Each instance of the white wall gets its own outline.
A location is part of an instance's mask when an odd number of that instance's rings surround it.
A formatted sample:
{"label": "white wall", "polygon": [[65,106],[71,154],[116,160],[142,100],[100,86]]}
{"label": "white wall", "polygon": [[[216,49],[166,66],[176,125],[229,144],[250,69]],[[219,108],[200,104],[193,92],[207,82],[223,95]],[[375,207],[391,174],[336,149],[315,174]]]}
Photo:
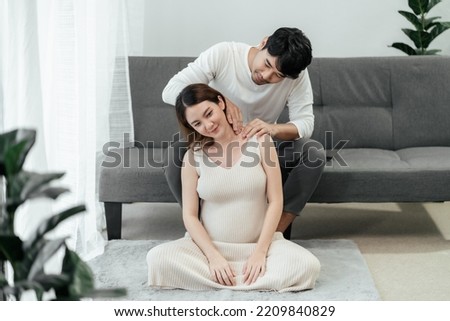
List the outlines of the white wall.
{"label": "white wall", "polygon": [[[313,54],[317,57],[382,56],[406,55],[401,52],[387,46],[397,41],[410,43],[409,39],[402,33],[401,28],[412,28],[411,24],[396,11],[401,10],[410,10],[406,0],[222,0],[147,0],[145,12],[144,56],[196,56],[203,50],[220,41],[238,41],[256,45],[264,36],[269,35],[277,28],[283,26],[297,27],[305,32],[313,44]],[[450,29],[442,34],[431,44],[430,48],[442,49],[442,54],[450,55]],[[443,21],[450,21],[450,0],[445,0],[430,11],[432,16],[441,16]]]}

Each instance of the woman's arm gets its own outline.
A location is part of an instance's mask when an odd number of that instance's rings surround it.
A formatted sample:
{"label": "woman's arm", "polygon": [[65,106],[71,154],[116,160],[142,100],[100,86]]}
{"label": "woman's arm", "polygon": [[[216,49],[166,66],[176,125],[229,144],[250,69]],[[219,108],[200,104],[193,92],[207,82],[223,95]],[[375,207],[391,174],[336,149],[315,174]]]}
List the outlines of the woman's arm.
{"label": "woman's arm", "polygon": [[258,138],[260,146],[261,162],[267,177],[266,190],[268,205],[261,233],[254,252],[248,260],[244,268],[244,282],[250,284],[256,281],[258,277],[263,275],[265,271],[265,262],[268,250],[277,227],[282,213],[283,205],[282,183],[280,167],[276,150],[274,145],[269,135],[265,135]]}
{"label": "woman's arm", "polygon": [[194,157],[192,151],[188,150],[185,154],[183,161],[183,165],[181,174],[182,184],[182,196],[183,204],[182,209],[183,217],[183,221],[186,228],[193,240],[202,251],[208,260],[212,277],[215,281],[223,285],[235,285],[235,275],[229,264],[214,245],[209,235],[200,221],[198,217],[199,203],[199,197],[197,191],[198,175],[196,170]]}

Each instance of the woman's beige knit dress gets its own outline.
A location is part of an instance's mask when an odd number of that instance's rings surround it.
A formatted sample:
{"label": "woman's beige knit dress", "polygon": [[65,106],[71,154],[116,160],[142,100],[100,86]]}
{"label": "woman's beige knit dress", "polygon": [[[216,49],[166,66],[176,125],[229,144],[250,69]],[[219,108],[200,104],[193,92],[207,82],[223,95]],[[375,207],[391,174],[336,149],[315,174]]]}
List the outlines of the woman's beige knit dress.
{"label": "woman's beige knit dress", "polygon": [[230,168],[222,167],[215,163],[202,151],[193,152],[199,177],[197,190],[201,200],[201,221],[217,248],[231,265],[236,275],[236,286],[224,286],[212,280],[207,258],[187,233],[184,238],[159,245],[150,250],[147,255],[148,273],[148,282],[151,287],[164,288],[178,288],[192,290],[226,289],[241,290],[272,290],[281,292],[290,291],[298,291],[313,288],[320,271],[320,264],[316,257],[303,247],[285,239],[279,231],[275,233],[267,255],[265,274],[250,285],[244,285],[242,271],[245,263],[254,249],[262,228],[267,207],[266,190],[266,174],[260,162],[260,148],[256,140],[252,139],[245,144],[241,158]]}

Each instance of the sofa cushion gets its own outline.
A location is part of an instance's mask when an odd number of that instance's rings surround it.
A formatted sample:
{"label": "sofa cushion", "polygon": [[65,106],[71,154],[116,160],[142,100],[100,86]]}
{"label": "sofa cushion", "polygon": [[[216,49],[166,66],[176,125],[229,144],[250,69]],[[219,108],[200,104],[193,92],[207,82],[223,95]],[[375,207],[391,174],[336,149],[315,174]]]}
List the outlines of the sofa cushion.
{"label": "sofa cushion", "polygon": [[[444,201],[450,199],[450,147],[422,147],[391,151],[379,149],[344,149],[336,156],[328,162],[318,186],[309,202],[327,202],[331,203],[344,202],[399,202]],[[132,148],[128,150],[115,149],[110,152],[103,162],[100,173],[100,201],[125,202],[176,202],[166,182],[163,169],[165,150],[160,148],[150,149]]]}
{"label": "sofa cushion", "polygon": [[176,202],[167,184],[163,169],[165,157],[165,149],[159,148],[128,148],[124,149],[114,149],[109,151],[104,159],[100,169],[99,190],[99,201],[104,202]]}
{"label": "sofa cushion", "polygon": [[376,149],[342,149],[338,155],[328,162],[318,186],[309,202],[407,202],[444,201],[450,199],[450,147],[422,147],[420,148],[411,148],[395,151]]}
{"label": "sofa cushion", "polygon": [[392,125],[392,108],[388,107],[360,106],[347,106],[328,105],[324,106],[319,106],[314,108],[315,120],[315,126],[312,138],[320,142],[327,149],[332,149],[338,142],[346,142],[346,148],[356,148],[360,147],[369,148],[393,149],[393,145],[392,134],[393,130]]}

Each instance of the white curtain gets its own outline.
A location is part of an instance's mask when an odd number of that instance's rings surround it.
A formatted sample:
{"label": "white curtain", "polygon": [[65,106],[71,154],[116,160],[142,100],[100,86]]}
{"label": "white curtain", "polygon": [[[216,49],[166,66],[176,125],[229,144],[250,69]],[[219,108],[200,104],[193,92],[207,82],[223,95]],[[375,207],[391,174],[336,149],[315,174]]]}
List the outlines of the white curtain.
{"label": "white curtain", "polygon": [[102,146],[111,141],[123,142],[124,135],[128,133],[133,140],[133,127],[129,86],[127,56],[142,54],[143,24],[144,0],[0,0],[1,37],[0,42],[1,87],[0,94],[0,131],[6,131],[24,127],[37,129],[37,141],[25,165],[26,169],[42,172],[66,172],[65,176],[56,183],[68,188],[70,192],[60,197],[57,202],[43,201],[27,204],[18,214],[16,229],[23,238],[45,217],[74,205],[86,204],[87,212],[70,220],[58,230],[58,234],[70,235],[69,243],[85,260],[103,252],[104,240],[100,232],[104,227],[104,208],[98,201],[97,191],[99,163],[102,159]]}

